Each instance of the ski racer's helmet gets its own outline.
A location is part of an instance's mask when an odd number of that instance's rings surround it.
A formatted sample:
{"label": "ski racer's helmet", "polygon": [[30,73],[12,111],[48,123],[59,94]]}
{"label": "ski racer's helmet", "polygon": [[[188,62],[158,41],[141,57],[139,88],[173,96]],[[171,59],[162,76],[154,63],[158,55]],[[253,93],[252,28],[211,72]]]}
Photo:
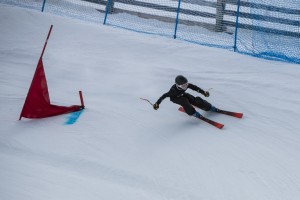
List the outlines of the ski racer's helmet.
{"label": "ski racer's helmet", "polygon": [[188,86],[188,82],[187,78],[183,77],[185,76],[179,75],[175,78],[175,82],[178,89],[181,89],[186,90]]}

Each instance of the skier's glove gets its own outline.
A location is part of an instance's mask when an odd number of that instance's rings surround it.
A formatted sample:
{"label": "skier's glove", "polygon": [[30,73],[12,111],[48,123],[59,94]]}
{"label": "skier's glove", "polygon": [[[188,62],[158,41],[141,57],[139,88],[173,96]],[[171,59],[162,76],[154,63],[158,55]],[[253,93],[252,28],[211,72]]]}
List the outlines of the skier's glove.
{"label": "skier's glove", "polygon": [[156,111],[159,107],[159,104],[155,103],[153,106],[153,107]]}
{"label": "skier's glove", "polygon": [[211,94],[207,91],[205,91],[204,94],[205,97],[209,97],[210,95]]}

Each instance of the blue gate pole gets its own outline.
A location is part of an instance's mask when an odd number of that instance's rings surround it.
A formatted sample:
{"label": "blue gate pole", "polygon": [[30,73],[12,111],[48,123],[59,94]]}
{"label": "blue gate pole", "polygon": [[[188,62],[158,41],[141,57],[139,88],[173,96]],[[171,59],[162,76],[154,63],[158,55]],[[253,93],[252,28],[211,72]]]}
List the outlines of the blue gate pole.
{"label": "blue gate pole", "polygon": [[239,15],[240,9],[240,0],[238,0],[237,8],[236,21],[235,33],[234,42],[234,52],[236,52],[237,48],[236,42],[237,44],[237,38],[238,24]]}
{"label": "blue gate pole", "polygon": [[110,6],[110,0],[108,0],[107,3],[106,9],[105,16],[103,24],[105,25],[106,23],[108,13]]}
{"label": "blue gate pole", "polygon": [[180,10],[180,6],[181,0],[178,0],[178,5],[177,12],[176,21],[174,35],[174,39],[176,39],[177,28],[178,26],[178,22]]}
{"label": "blue gate pole", "polygon": [[41,12],[45,11],[44,10],[45,5],[46,1],[47,0],[44,0],[43,3],[42,9]]}

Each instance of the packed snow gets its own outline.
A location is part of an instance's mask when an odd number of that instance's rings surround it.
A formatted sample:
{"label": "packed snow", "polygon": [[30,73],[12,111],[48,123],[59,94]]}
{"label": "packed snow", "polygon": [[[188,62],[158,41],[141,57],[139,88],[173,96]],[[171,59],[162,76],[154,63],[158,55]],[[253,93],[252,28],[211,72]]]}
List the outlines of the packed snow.
{"label": "packed snow", "polygon": [[[265,60],[239,54],[226,50],[207,47],[159,36],[137,33],[107,26],[69,19],[37,11],[0,4],[0,180],[0,199],[7,200],[155,200],[300,200],[300,133],[299,129],[300,109],[300,65]],[[86,108],[73,125],[64,124],[72,114],[34,120],[26,119],[18,120],[42,49],[51,24],[54,26],[43,58],[51,102],[58,105],[80,105],[78,91],[82,89]],[[190,82],[206,90],[212,88],[208,98],[189,90],[189,94],[198,95],[218,107],[226,110],[244,112],[243,119],[198,110],[206,117],[226,125],[220,130],[204,122],[178,111],[178,106],[165,98],[156,112],[149,103],[139,98],[147,98],[153,103],[174,84],[174,78],[180,74],[186,76]]]}

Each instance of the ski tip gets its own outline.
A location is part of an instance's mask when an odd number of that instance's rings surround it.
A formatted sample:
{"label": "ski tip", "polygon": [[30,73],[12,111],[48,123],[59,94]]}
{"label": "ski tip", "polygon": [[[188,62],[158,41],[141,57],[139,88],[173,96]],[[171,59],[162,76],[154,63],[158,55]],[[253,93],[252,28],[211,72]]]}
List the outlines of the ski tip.
{"label": "ski tip", "polygon": [[183,107],[179,107],[178,110],[184,112],[184,108]]}
{"label": "ski tip", "polygon": [[242,118],[243,117],[243,113],[237,113],[235,116],[238,118]]}
{"label": "ski tip", "polygon": [[222,124],[218,124],[216,127],[220,129],[221,129],[225,126]]}

